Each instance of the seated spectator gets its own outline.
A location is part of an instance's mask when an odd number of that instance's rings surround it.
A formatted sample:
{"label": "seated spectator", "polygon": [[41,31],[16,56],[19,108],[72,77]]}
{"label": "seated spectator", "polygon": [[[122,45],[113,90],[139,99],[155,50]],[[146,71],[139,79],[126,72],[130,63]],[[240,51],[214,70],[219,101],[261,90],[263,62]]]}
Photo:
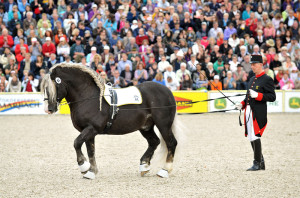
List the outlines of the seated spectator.
{"label": "seated spectator", "polygon": [[18,78],[16,74],[14,73],[12,73],[11,77],[12,75],[11,79],[8,84],[8,92],[21,92],[21,83]]}
{"label": "seated spectator", "polygon": [[102,58],[99,54],[95,54],[91,60],[90,58],[90,68],[95,71],[97,71],[95,70],[99,67],[98,66],[104,67],[102,65]]}
{"label": "seated spectator", "polygon": [[115,70],[113,74],[113,77],[110,78],[110,81],[113,85],[113,87],[118,88],[122,88],[127,86],[127,82],[125,81],[123,77],[121,77],[119,71],[117,70]]}
{"label": "seated spectator", "polygon": [[33,77],[35,76],[31,73],[29,73],[27,77],[26,75],[24,79],[22,82],[22,88],[23,86],[22,92],[37,92],[37,88],[36,90],[38,84],[38,80]]}
{"label": "seated spectator", "polygon": [[46,42],[47,43],[43,44],[42,49],[42,53],[45,57],[45,59],[49,59],[49,58],[52,53],[56,53],[56,48],[54,44],[52,42],[50,37],[46,37]]}
{"label": "seated spectator", "polygon": [[101,53],[102,64],[105,65],[107,64],[110,58],[110,57],[114,57],[115,56],[111,53],[110,52],[110,47],[107,45],[106,44],[103,48],[103,53]]}
{"label": "seated spectator", "polygon": [[46,64],[44,60],[44,56],[40,55],[39,55],[36,60],[37,61],[35,61],[31,64],[31,68],[30,71],[34,76],[37,79],[41,78],[40,77],[40,70],[43,69],[45,70],[46,68]]}
{"label": "seated spectator", "polygon": [[217,75],[217,71],[215,69],[214,71],[213,64],[214,63],[208,62],[207,64],[207,68],[206,75],[208,79],[209,80],[213,80],[215,75]]}
{"label": "seated spectator", "polygon": [[1,56],[0,54],[0,68],[2,68],[8,64],[9,63],[9,59],[11,58],[15,60],[16,60],[15,57],[15,55],[11,52],[11,48],[7,47],[5,49],[4,47],[4,52]]}
{"label": "seated spectator", "polygon": [[222,59],[223,58],[218,58],[218,60],[214,63],[213,67],[216,72],[217,70],[218,75],[220,72],[224,67],[224,63]]}
{"label": "seated spectator", "polygon": [[158,64],[158,68],[160,72],[162,72],[166,71],[166,68],[171,64],[166,60],[166,56],[164,55],[163,54],[162,59]]}
{"label": "seated spectator", "polygon": [[2,35],[0,37],[0,53],[3,53],[5,47],[7,47],[12,48],[14,44],[13,37],[8,34],[8,30],[7,29],[3,29],[2,31]]}
{"label": "seated spectator", "polygon": [[125,65],[128,64],[129,64],[131,72],[132,70],[132,63],[129,59],[128,61],[128,57],[126,53],[124,53],[123,52],[121,61],[118,62],[118,69],[120,74],[125,68]]}
{"label": "seated spectator", "polygon": [[149,42],[149,40],[148,36],[144,34],[144,29],[140,28],[139,30],[139,34],[140,35],[136,36],[136,44],[139,46],[141,46],[143,42],[143,40],[148,40]]}
{"label": "seated spectator", "polygon": [[208,88],[208,82],[205,71],[203,70],[202,69],[199,73],[199,75],[194,75],[193,80],[193,89],[198,90],[207,90]]}
{"label": "seated spectator", "polygon": [[219,75],[215,75],[213,79],[215,79],[211,82],[210,89],[213,90],[222,90],[222,84],[219,80]]}
{"label": "seated spectator", "polygon": [[[138,83],[142,83],[148,79],[148,74],[146,70],[144,69],[144,65],[141,61],[137,66],[137,69],[135,70],[134,77],[135,78],[140,82]],[[128,66],[130,65],[125,65]]]}
{"label": "seated spectator", "polygon": [[8,64],[4,66],[4,73],[7,80],[10,76],[10,73],[13,71],[18,72],[18,66],[13,58],[10,58]]}
{"label": "seated spectator", "polygon": [[175,91],[179,90],[180,85],[179,84],[175,79],[176,78],[172,78],[171,76],[168,76],[166,82],[165,80],[166,85],[171,91]]}
{"label": "seated spectator", "polygon": [[298,70],[297,80],[296,78],[294,85],[296,86],[294,88],[296,89],[300,89],[300,72]]}
{"label": "seated spectator", "polygon": [[77,62],[84,56],[85,56],[84,51],[84,47],[81,43],[81,38],[79,35],[76,39],[76,43],[72,45],[70,51],[70,55],[73,61],[74,59],[76,63]]}
{"label": "seated spectator", "polygon": [[178,82],[182,83],[184,80],[184,76],[187,75],[191,76],[191,75],[190,71],[186,69],[186,63],[181,63],[180,65],[180,69],[176,71],[176,78]]}
{"label": "seated spectator", "polygon": [[280,85],[280,89],[283,90],[292,90],[294,87],[294,83],[289,77],[289,75],[286,71],[283,75],[283,76],[279,83]]}
{"label": "seated spectator", "polygon": [[31,58],[32,61],[35,61],[37,57],[38,56],[42,54],[42,46],[38,40],[37,38],[33,37],[31,39],[31,45],[29,47],[29,51],[31,54],[32,55]]}
{"label": "seated spectator", "polygon": [[236,82],[232,75],[232,73],[233,72],[229,71],[227,72],[227,76],[224,80],[224,89],[227,90],[235,90],[236,88]]}
{"label": "seated spectator", "polygon": [[291,73],[292,69],[292,68],[296,67],[295,63],[291,61],[291,56],[288,54],[286,57],[286,61],[282,63],[282,66],[283,70],[289,72],[287,73]]}
{"label": "seated spectator", "polygon": [[237,70],[237,66],[241,63],[238,62],[238,58],[236,54],[235,53],[232,57],[232,61],[229,61],[230,66],[230,70],[233,72],[235,72]]}
{"label": "seated spectator", "polygon": [[[132,71],[130,71],[130,66],[128,64],[125,66],[125,70],[122,71],[120,75],[120,76],[124,78],[124,79],[127,83],[127,86],[131,86],[132,85],[132,81],[134,77],[134,72]],[[138,80],[140,79],[135,78]]]}
{"label": "seated spectator", "polygon": [[23,77],[24,70],[34,72],[32,71],[31,71],[34,66],[33,64],[35,63],[31,61],[31,55],[30,53],[26,53],[25,56],[25,58],[21,61],[20,66],[19,73],[18,73],[20,81],[21,79],[22,81]]}
{"label": "seated spectator", "polygon": [[160,84],[166,86],[166,83],[164,79],[163,78],[163,74],[160,72],[158,72],[155,76],[155,77],[152,81]]}
{"label": "seated spectator", "polygon": [[[57,59],[56,54],[51,54],[49,60],[48,59],[46,66],[47,64],[46,71],[48,73],[50,68],[56,64],[60,63],[61,62]],[[85,60],[86,62],[86,59]]]}
{"label": "seated spectator", "polygon": [[236,89],[239,90],[246,90],[247,88],[247,75],[245,71],[243,70],[243,66],[240,64],[238,64],[237,69],[234,73],[233,71],[233,76],[236,82]]}
{"label": "seated spectator", "polygon": [[180,85],[180,90],[192,90],[193,84],[193,83],[191,79],[190,75],[186,74],[187,75],[184,75],[183,79]]}

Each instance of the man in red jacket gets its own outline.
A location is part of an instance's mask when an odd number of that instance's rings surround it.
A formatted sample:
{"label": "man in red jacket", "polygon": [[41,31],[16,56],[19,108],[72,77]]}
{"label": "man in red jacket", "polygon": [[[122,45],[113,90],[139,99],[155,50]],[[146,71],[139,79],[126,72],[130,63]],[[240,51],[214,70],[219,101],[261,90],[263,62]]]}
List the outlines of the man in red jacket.
{"label": "man in red jacket", "polygon": [[45,57],[47,61],[49,59],[51,54],[56,52],[56,48],[54,44],[51,42],[51,38],[49,37],[47,37],[46,40],[47,41],[43,44],[42,49],[42,53]]}
{"label": "man in red jacket", "polygon": [[145,39],[149,41],[149,40],[148,36],[144,34],[144,30],[145,29],[141,28],[139,30],[139,34],[140,35],[136,36],[136,43],[139,47],[140,45],[141,47],[143,40],[145,40]]}
{"label": "man in red jacket", "polygon": [[13,37],[9,35],[8,36],[8,31],[7,29],[3,29],[2,34],[0,37],[0,53],[2,54],[5,47],[7,47],[12,48],[14,44]]}

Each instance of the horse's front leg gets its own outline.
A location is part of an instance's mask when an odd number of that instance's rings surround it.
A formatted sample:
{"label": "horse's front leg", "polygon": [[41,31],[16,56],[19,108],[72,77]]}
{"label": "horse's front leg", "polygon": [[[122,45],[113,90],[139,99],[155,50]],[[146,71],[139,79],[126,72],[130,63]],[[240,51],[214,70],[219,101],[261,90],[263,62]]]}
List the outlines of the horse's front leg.
{"label": "horse's front leg", "polygon": [[85,142],[86,144],[87,151],[89,159],[89,161],[91,165],[89,171],[93,172],[93,173],[97,174],[98,171],[95,158],[95,147],[94,140],[95,142],[95,137],[94,137],[90,139]]}
{"label": "horse's front leg", "polygon": [[82,131],[80,135],[76,138],[74,142],[74,146],[77,156],[77,162],[79,166],[80,171],[83,173],[85,173],[84,177],[91,179],[94,179],[95,177],[95,173],[90,172],[89,170],[91,167],[90,163],[86,161],[86,159],[83,154],[81,148],[83,143],[95,137],[95,133],[93,128],[92,126],[88,126]]}

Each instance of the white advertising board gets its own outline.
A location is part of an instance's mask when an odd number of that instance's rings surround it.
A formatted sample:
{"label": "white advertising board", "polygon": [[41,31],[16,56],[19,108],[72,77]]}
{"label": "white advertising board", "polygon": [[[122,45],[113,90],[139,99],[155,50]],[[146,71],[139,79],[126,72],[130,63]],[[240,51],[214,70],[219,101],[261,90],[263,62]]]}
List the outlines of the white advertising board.
{"label": "white advertising board", "polygon": [[[219,99],[209,102],[209,111],[216,111],[233,109],[235,108],[234,104],[232,102],[237,103],[242,102],[240,101],[244,100],[245,96],[238,96],[236,97],[230,97],[230,101],[227,99]],[[267,102],[268,108],[268,112],[283,112],[283,92],[281,91],[276,91],[276,101],[272,102]],[[221,91],[227,96],[231,96],[239,94],[244,94],[247,92],[245,91]],[[224,96],[221,93],[217,92],[209,92],[209,98],[212,99],[222,97]],[[231,112],[238,112],[237,110],[235,111],[228,111]]]}
{"label": "white advertising board", "polygon": [[300,91],[285,91],[285,112],[296,112],[300,113]]}
{"label": "white advertising board", "polygon": [[18,114],[45,114],[44,109],[44,105],[43,98],[42,94],[38,93],[3,93],[5,94],[0,94],[0,115],[4,115],[11,114],[13,115]]}

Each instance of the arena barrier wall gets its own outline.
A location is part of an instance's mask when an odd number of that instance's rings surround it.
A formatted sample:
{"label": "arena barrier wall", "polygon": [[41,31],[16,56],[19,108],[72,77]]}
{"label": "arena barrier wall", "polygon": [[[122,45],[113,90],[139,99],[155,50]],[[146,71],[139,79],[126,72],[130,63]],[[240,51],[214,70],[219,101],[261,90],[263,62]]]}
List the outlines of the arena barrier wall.
{"label": "arena barrier wall", "polygon": [[[200,101],[215,98],[222,97],[223,95],[217,91],[210,91],[206,93],[197,91],[174,91],[173,94],[175,98],[177,106],[177,113],[196,113],[214,111],[229,109],[234,109],[234,105],[227,99],[218,99],[213,101],[207,102],[203,102],[191,104],[186,104],[189,102]],[[0,115],[4,115],[41,114],[45,114],[44,110],[44,106],[43,95],[40,93],[0,93]],[[300,90],[295,90],[291,91],[276,91],[276,96],[277,98],[275,102],[268,102],[268,112],[291,112],[300,113]],[[69,114],[70,112],[68,105],[61,105],[58,114]],[[222,91],[225,95],[230,96],[242,93],[245,93],[245,91]],[[235,103],[240,102],[244,99],[244,96],[239,96],[237,97],[233,97],[229,98]],[[237,111],[230,111],[233,112],[239,112]]]}

